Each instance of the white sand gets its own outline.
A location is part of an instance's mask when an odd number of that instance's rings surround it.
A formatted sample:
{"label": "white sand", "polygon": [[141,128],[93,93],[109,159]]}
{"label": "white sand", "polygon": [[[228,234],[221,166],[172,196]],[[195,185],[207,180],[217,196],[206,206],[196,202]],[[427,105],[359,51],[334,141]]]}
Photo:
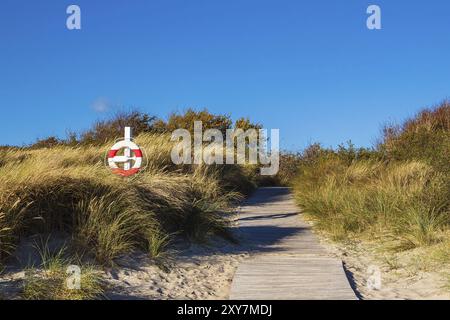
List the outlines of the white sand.
{"label": "white sand", "polygon": [[[236,269],[239,263],[248,256],[245,246],[235,245],[223,240],[215,239],[207,246],[194,245],[182,242],[174,246],[177,251],[172,253],[172,260],[166,263],[167,271],[161,270],[145,253],[137,253],[118,261],[119,266],[105,272],[105,278],[110,285],[106,296],[111,299],[228,299],[230,286]],[[443,270],[412,268],[404,261],[390,261],[390,258],[384,259],[379,256],[374,247],[366,243],[336,244],[326,239],[323,235],[318,235],[323,245],[329,249],[330,255],[338,257],[343,261],[353,287],[361,299],[409,299],[413,300],[432,299],[445,299],[450,300],[450,289],[445,287]],[[15,269],[0,275],[0,299],[14,299],[20,291],[24,274],[23,270]],[[368,283],[372,278],[370,267],[379,269],[381,276],[380,288],[376,289],[368,287]],[[32,250],[21,247],[23,253]]]}
{"label": "white sand", "polygon": [[[341,244],[335,244],[328,241],[324,241],[333,254],[343,260],[346,270],[354,288],[361,299],[370,300],[450,300],[450,290],[446,279],[445,270],[421,270],[414,266],[409,265],[403,258],[398,261],[392,261],[392,256],[386,257],[380,257],[380,253],[376,251],[375,246],[368,243],[357,242],[345,245]],[[376,283],[376,272],[379,271],[380,277],[380,282]]]}
{"label": "white sand", "polygon": [[[228,299],[231,282],[238,264],[249,255],[243,247],[234,245],[222,240],[216,240],[208,247],[192,245],[179,251],[176,255],[176,260],[169,264],[169,271],[165,272],[158,267],[144,255],[136,255],[123,262],[125,266],[121,267],[115,272],[108,273],[107,278],[113,289],[107,294],[110,299]],[[350,280],[359,298],[371,300],[399,300],[450,299],[450,289],[444,286],[442,270],[436,271],[413,270],[400,260],[396,266],[390,265],[387,261],[383,261],[373,247],[368,244],[354,243],[345,245],[332,243],[319,234],[322,244],[327,248],[331,255],[339,258],[343,261]],[[380,271],[381,281],[379,289],[369,287],[368,283],[373,277],[373,271],[374,267]]]}
{"label": "white sand", "polygon": [[[166,268],[160,268],[150,259],[148,254],[142,253],[136,253],[117,261],[117,265],[113,269],[105,270],[104,277],[107,282],[107,288],[106,297],[110,299],[227,299],[232,279],[238,264],[247,256],[247,252],[241,251],[242,247],[224,240],[215,238],[207,245],[201,245],[189,244],[185,241],[175,244],[169,257],[163,264]],[[36,253],[32,246],[32,241],[27,241],[18,247],[19,262],[11,264],[0,276],[0,299],[18,299],[25,276],[22,266],[26,265],[28,260],[37,260]]]}
{"label": "white sand", "polygon": [[239,251],[239,247],[221,240],[215,240],[209,247],[194,245],[190,245],[186,248],[179,250],[176,254],[176,259],[170,262],[167,271],[160,269],[145,255],[134,255],[125,261],[121,261],[122,266],[114,271],[107,272],[107,279],[112,288],[107,294],[108,298],[115,299],[227,299],[232,279],[238,264],[248,254]]}

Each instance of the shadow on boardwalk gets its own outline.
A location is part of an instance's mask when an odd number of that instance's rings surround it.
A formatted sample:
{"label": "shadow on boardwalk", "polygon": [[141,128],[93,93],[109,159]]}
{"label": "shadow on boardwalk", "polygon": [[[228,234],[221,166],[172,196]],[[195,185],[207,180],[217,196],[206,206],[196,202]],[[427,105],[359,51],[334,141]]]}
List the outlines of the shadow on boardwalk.
{"label": "shadow on boardwalk", "polygon": [[332,299],[357,299],[349,283],[341,261],[330,256],[311,230],[311,226],[302,219],[302,215],[295,204],[289,188],[261,188],[240,208],[239,227],[237,233],[241,243],[240,249],[249,252],[251,256],[239,265],[233,280],[230,297],[232,299]]}

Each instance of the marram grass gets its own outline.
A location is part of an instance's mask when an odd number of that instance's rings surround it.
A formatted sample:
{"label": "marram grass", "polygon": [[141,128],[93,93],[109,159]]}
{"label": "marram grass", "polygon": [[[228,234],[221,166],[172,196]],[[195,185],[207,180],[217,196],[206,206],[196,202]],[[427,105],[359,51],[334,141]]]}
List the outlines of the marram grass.
{"label": "marram grass", "polygon": [[306,213],[315,219],[319,228],[327,232],[336,240],[342,240],[354,237],[366,236],[370,238],[378,235],[382,237],[400,242],[404,248],[410,248],[433,245],[444,240],[444,235],[450,225],[450,208],[449,185],[448,177],[441,173],[436,171],[429,165],[419,161],[411,161],[387,164],[381,162],[359,161],[345,168],[329,172],[322,172],[320,166],[304,168],[304,174],[299,176],[295,184],[296,199]]}
{"label": "marram grass", "polygon": [[21,238],[34,234],[63,233],[69,236],[71,249],[79,254],[95,258],[100,264],[112,264],[117,257],[135,250],[147,250],[152,257],[160,255],[172,234],[185,236],[194,241],[205,241],[210,235],[219,234],[226,236],[227,216],[232,204],[241,197],[240,191],[248,191],[252,184],[247,173],[253,169],[236,166],[219,167],[197,166],[174,166],[169,158],[172,144],[168,135],[142,134],[136,138],[138,144],[145,150],[148,161],[147,167],[136,177],[125,179],[112,174],[105,164],[105,154],[114,141],[101,146],[60,146],[38,149],[0,149],[0,180],[0,259],[13,252],[14,246]]}

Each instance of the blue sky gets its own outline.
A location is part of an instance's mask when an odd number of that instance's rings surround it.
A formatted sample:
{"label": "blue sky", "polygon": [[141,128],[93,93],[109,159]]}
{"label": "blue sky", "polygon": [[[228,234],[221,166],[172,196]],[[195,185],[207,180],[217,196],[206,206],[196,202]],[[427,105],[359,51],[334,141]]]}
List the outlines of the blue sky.
{"label": "blue sky", "polygon": [[[133,0],[127,1],[59,0],[45,1],[1,0],[0,7],[0,103],[2,119],[0,130],[0,144],[24,144],[49,135],[65,136],[67,129],[79,131],[88,128],[93,121],[121,108],[135,107],[161,117],[171,112],[189,107],[206,108],[214,112],[231,114],[233,118],[247,116],[269,128],[280,128],[282,148],[299,150],[311,142],[320,141],[326,146],[335,146],[350,139],[358,146],[370,146],[378,136],[381,125],[388,121],[400,121],[424,107],[433,105],[450,96],[450,2],[446,0],[419,1],[309,0]],[[82,12],[82,30],[70,31],[66,28],[66,7],[71,4],[80,5]],[[372,32],[366,28],[366,9],[372,3],[382,8],[382,30]],[[109,111],[101,112],[105,105]]]}

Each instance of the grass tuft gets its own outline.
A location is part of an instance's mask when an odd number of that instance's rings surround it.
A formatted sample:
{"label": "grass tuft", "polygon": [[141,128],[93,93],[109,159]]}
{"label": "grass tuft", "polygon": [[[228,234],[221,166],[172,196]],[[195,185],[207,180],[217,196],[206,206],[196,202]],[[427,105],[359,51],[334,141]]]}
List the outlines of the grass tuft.
{"label": "grass tuft", "polygon": [[[48,241],[41,246],[37,246],[41,259],[41,265],[37,268],[32,266],[27,269],[23,287],[22,298],[29,300],[89,300],[102,298],[105,288],[99,271],[92,266],[79,266],[80,263],[76,264],[71,260],[65,257],[65,248],[63,247],[53,253],[49,248]],[[80,270],[79,287],[71,278],[74,268]]]}

